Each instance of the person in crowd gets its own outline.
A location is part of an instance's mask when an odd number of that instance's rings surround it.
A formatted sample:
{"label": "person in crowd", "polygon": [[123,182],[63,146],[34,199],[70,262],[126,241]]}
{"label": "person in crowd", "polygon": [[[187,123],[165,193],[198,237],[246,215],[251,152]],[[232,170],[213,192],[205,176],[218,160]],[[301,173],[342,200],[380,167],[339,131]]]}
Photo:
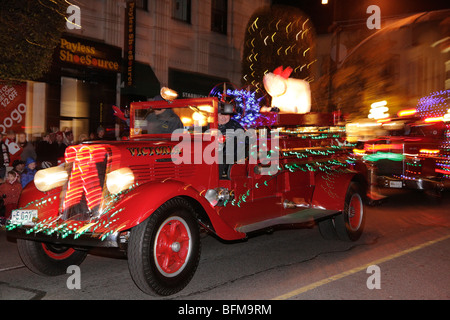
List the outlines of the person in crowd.
{"label": "person in crowd", "polygon": [[83,133],[79,135],[78,139],[78,143],[81,143],[85,141],[88,141],[89,139],[88,135],[84,133]]}
{"label": "person in crowd", "polygon": [[0,184],[4,181],[6,173],[7,168],[10,164],[10,161],[8,148],[4,142],[3,141],[1,133],[0,136]]}
{"label": "person in crowd", "polygon": [[65,151],[67,147],[67,146],[64,142],[64,136],[62,132],[60,131],[59,130],[56,134],[56,138],[54,150],[54,156],[57,160],[58,161],[62,158],[64,158]]}
{"label": "person in crowd", "polygon": [[19,183],[20,181],[20,176],[24,170],[25,168],[25,162],[21,160],[15,160],[12,164],[13,169],[19,176]]}
{"label": "person in crowd", "polygon": [[20,177],[22,188],[25,188],[26,185],[33,180],[37,170],[36,169],[36,162],[32,157],[28,158],[25,164],[25,168]]}
{"label": "person in crowd", "polygon": [[53,143],[52,144],[56,142],[56,132],[58,131],[53,132],[52,130],[49,134],[49,143]]}
{"label": "person in crowd", "polygon": [[104,140],[105,138],[105,129],[101,126],[100,125],[97,129],[97,135],[95,139],[98,140]]}
{"label": "person in crowd", "polygon": [[[55,165],[56,165],[56,161],[55,152],[53,152],[53,149],[56,145],[52,144],[52,141],[50,137],[50,133],[48,132],[43,135],[42,140],[37,143],[36,150],[37,157],[36,160],[38,167],[43,168],[43,163],[46,162],[50,163],[50,166]],[[45,166],[48,167],[48,165]]]}
{"label": "person in crowd", "polygon": [[16,141],[16,135],[15,131],[11,130],[9,130],[6,136],[3,140],[4,144],[8,147],[10,163],[14,162],[16,160],[20,160],[21,158],[22,149]]}
{"label": "person in crowd", "polygon": [[[0,228],[6,224],[5,212],[6,207],[5,209],[3,194],[0,194]],[[0,184],[0,187],[2,183],[3,185],[3,180]]]}
{"label": "person in crowd", "polygon": [[7,173],[6,177],[6,181],[0,185],[0,195],[3,199],[4,204],[5,208],[5,219],[8,219],[10,217],[12,210],[16,209],[17,207],[22,188],[21,184],[18,181],[20,176],[13,169]]}
{"label": "person in crowd", "polygon": [[66,128],[66,130],[64,132],[64,143],[68,146],[75,144],[73,132],[69,129],[71,128]]}
{"label": "person in crowd", "polygon": [[22,161],[26,161],[27,159],[31,157],[35,159],[36,159],[37,155],[34,147],[32,143],[28,141],[27,140],[26,133],[22,132],[18,134],[18,143],[22,150],[20,157]]}

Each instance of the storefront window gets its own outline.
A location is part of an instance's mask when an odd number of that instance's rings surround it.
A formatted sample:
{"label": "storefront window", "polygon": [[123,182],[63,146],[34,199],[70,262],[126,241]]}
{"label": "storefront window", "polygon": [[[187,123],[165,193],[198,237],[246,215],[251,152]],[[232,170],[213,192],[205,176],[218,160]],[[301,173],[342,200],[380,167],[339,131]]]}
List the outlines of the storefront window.
{"label": "storefront window", "polygon": [[61,114],[60,127],[61,130],[68,128],[73,131],[75,139],[82,134],[89,134],[89,85],[85,82],[74,78],[66,77],[61,77],[61,93],[60,116]]}

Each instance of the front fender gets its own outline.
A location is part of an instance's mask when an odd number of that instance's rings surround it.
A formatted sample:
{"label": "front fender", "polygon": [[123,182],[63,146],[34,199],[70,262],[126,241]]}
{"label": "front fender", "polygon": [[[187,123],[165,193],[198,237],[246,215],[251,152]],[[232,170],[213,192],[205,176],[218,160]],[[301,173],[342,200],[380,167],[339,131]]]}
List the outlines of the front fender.
{"label": "front fender", "polygon": [[365,180],[356,172],[348,170],[343,172],[323,172],[316,176],[315,181],[315,188],[312,201],[312,205],[322,207],[328,210],[344,211],[345,199],[349,185],[353,181],[363,182]]}
{"label": "front fender", "polygon": [[108,226],[116,232],[118,232],[129,229],[139,224],[146,219],[165,202],[174,197],[187,197],[197,202],[205,211],[208,216],[217,235],[225,240],[233,240],[245,238],[245,234],[236,231],[227,224],[218,216],[216,211],[202,195],[207,191],[205,190],[197,190],[190,185],[174,180],[169,179],[162,182],[151,182],[134,189],[126,194],[122,199],[118,201],[108,210],[108,214],[104,215],[103,219],[109,220],[110,225]]}

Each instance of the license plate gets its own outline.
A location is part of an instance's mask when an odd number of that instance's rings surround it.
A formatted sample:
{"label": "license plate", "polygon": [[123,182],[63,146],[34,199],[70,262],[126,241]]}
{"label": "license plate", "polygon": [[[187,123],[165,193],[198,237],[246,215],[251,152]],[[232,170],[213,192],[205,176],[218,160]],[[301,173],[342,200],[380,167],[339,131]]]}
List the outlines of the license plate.
{"label": "license plate", "polygon": [[402,188],[402,181],[390,181],[389,187],[390,186],[392,188]]}
{"label": "license plate", "polygon": [[11,214],[10,223],[13,224],[29,226],[35,225],[35,223],[32,219],[37,219],[38,215],[38,214],[37,210],[13,210]]}

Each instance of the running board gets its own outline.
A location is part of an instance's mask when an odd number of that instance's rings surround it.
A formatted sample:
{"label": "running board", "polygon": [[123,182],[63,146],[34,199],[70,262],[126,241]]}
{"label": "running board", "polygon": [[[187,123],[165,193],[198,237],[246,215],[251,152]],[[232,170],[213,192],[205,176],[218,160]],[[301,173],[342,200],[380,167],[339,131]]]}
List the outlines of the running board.
{"label": "running board", "polygon": [[322,219],[330,216],[335,215],[340,213],[340,211],[320,209],[314,208],[306,208],[306,209],[282,216],[258,222],[242,226],[235,228],[238,232],[246,233],[267,228],[272,226],[288,224],[302,223],[314,220]]}

